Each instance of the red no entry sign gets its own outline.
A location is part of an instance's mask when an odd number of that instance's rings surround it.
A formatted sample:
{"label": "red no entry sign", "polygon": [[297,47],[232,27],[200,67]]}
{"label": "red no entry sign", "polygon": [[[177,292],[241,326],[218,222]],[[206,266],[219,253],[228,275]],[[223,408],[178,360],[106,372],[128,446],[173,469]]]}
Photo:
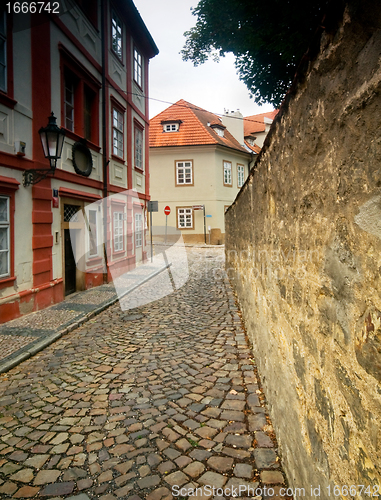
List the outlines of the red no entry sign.
{"label": "red no entry sign", "polygon": [[164,209],[164,211],[165,215],[169,215],[171,210],[169,206],[166,206]]}

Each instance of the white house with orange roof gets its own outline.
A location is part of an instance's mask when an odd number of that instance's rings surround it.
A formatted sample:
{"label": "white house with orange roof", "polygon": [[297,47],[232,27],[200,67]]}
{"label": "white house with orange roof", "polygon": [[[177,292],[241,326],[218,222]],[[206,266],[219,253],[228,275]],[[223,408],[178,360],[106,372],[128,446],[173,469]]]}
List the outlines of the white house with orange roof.
{"label": "white house with orange roof", "polygon": [[[184,100],[180,100],[150,120],[150,184],[151,198],[158,201],[159,212],[154,214],[153,225],[166,225],[166,217],[168,225],[180,229],[186,243],[205,242],[215,244],[223,243],[225,230],[224,221],[225,210],[230,206],[246,179],[259,150],[244,144],[243,115],[239,112],[225,113],[222,118]],[[171,214],[165,216],[164,210],[168,206]]]}
{"label": "white house with orange roof", "polygon": [[250,116],[244,118],[244,135],[245,143],[250,147],[258,147],[262,149],[265,138],[269,131],[271,125],[274,119],[278,112],[278,110],[275,110],[265,113],[258,114]]}

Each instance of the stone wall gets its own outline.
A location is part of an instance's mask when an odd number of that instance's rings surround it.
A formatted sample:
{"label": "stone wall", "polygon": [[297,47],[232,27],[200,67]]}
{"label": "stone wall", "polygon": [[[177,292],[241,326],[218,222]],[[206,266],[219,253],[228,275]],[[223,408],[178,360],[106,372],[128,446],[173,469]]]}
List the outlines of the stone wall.
{"label": "stone wall", "polygon": [[[290,486],[306,488],[305,498],[313,498],[311,487],[321,487],[320,498],[330,498],[328,487],[345,485],[365,485],[373,496],[373,485],[381,484],[381,82],[381,4],[375,0],[347,4],[337,30],[322,33],[315,55],[299,74],[273,125],[258,162],[236,200],[226,215],[226,245],[227,269],[237,293],[271,412]],[[364,491],[358,498],[371,498]]]}

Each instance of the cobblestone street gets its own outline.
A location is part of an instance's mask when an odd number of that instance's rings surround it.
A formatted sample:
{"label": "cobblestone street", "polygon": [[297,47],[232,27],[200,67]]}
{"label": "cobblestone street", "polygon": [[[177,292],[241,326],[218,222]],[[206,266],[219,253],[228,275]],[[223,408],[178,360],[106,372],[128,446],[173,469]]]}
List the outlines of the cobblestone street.
{"label": "cobblestone street", "polygon": [[[98,499],[162,500],[176,498],[230,498],[275,497],[285,485],[273,429],[266,413],[265,398],[260,388],[255,366],[231,288],[223,272],[223,248],[188,248],[190,278],[181,289],[157,301],[123,312],[117,303],[25,362],[0,376],[0,498]],[[155,283],[159,288],[162,275],[158,275]],[[252,490],[266,487],[265,493]],[[136,294],[145,293],[143,285]]]}

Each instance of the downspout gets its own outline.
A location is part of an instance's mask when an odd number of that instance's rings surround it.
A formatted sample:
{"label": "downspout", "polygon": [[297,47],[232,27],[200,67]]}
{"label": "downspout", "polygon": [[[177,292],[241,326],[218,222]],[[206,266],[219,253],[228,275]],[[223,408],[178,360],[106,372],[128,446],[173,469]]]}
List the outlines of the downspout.
{"label": "downspout", "polygon": [[102,143],[103,177],[103,219],[104,241],[103,247],[104,255],[104,263],[103,282],[108,283],[108,278],[107,235],[108,207],[108,166],[109,162],[108,158],[107,137],[108,139],[106,116],[106,31],[106,0],[101,0],[101,40],[102,62]]}

